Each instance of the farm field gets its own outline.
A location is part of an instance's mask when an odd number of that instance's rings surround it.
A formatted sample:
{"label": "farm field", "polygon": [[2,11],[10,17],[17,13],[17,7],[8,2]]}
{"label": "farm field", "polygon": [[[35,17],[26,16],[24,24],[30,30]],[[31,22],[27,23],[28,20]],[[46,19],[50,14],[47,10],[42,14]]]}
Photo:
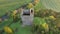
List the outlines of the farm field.
{"label": "farm field", "polygon": [[50,9],[60,12],[60,0],[41,0],[41,3],[48,9]]}
{"label": "farm field", "polygon": [[32,0],[0,0],[0,16],[4,15],[7,11],[13,11],[21,6],[26,3],[28,3]]}

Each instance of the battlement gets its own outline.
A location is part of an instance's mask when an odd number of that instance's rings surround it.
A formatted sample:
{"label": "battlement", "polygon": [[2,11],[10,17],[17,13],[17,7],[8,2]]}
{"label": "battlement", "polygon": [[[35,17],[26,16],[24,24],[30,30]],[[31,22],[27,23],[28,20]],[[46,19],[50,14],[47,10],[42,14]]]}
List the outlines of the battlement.
{"label": "battlement", "polygon": [[21,12],[21,18],[24,26],[25,25],[32,25],[34,16],[34,9],[32,8],[30,9],[23,9]]}

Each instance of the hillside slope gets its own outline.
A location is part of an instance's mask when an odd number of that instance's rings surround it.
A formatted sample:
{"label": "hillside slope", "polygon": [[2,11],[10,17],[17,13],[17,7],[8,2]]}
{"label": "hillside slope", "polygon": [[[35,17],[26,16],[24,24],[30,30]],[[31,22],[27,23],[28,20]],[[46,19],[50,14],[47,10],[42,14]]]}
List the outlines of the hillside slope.
{"label": "hillside slope", "polygon": [[23,5],[23,4],[31,2],[31,0],[0,0],[0,16],[4,15],[7,11],[13,11]]}

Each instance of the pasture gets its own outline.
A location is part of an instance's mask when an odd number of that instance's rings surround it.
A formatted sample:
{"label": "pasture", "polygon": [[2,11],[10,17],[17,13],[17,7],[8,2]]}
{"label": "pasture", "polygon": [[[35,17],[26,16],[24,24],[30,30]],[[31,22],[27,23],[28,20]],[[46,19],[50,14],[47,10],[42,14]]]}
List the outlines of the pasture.
{"label": "pasture", "polygon": [[41,2],[45,8],[54,10],[55,11],[60,12],[60,0],[41,0]]}
{"label": "pasture", "polygon": [[21,6],[26,3],[28,3],[32,0],[0,0],[0,16],[4,15],[7,11],[13,11]]}

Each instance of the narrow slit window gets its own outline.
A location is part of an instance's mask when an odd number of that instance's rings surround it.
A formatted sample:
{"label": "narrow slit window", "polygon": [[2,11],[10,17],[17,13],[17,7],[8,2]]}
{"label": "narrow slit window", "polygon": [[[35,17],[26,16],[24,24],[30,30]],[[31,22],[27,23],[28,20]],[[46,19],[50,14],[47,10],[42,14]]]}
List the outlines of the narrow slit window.
{"label": "narrow slit window", "polygon": [[33,10],[31,10],[31,13],[33,13]]}

